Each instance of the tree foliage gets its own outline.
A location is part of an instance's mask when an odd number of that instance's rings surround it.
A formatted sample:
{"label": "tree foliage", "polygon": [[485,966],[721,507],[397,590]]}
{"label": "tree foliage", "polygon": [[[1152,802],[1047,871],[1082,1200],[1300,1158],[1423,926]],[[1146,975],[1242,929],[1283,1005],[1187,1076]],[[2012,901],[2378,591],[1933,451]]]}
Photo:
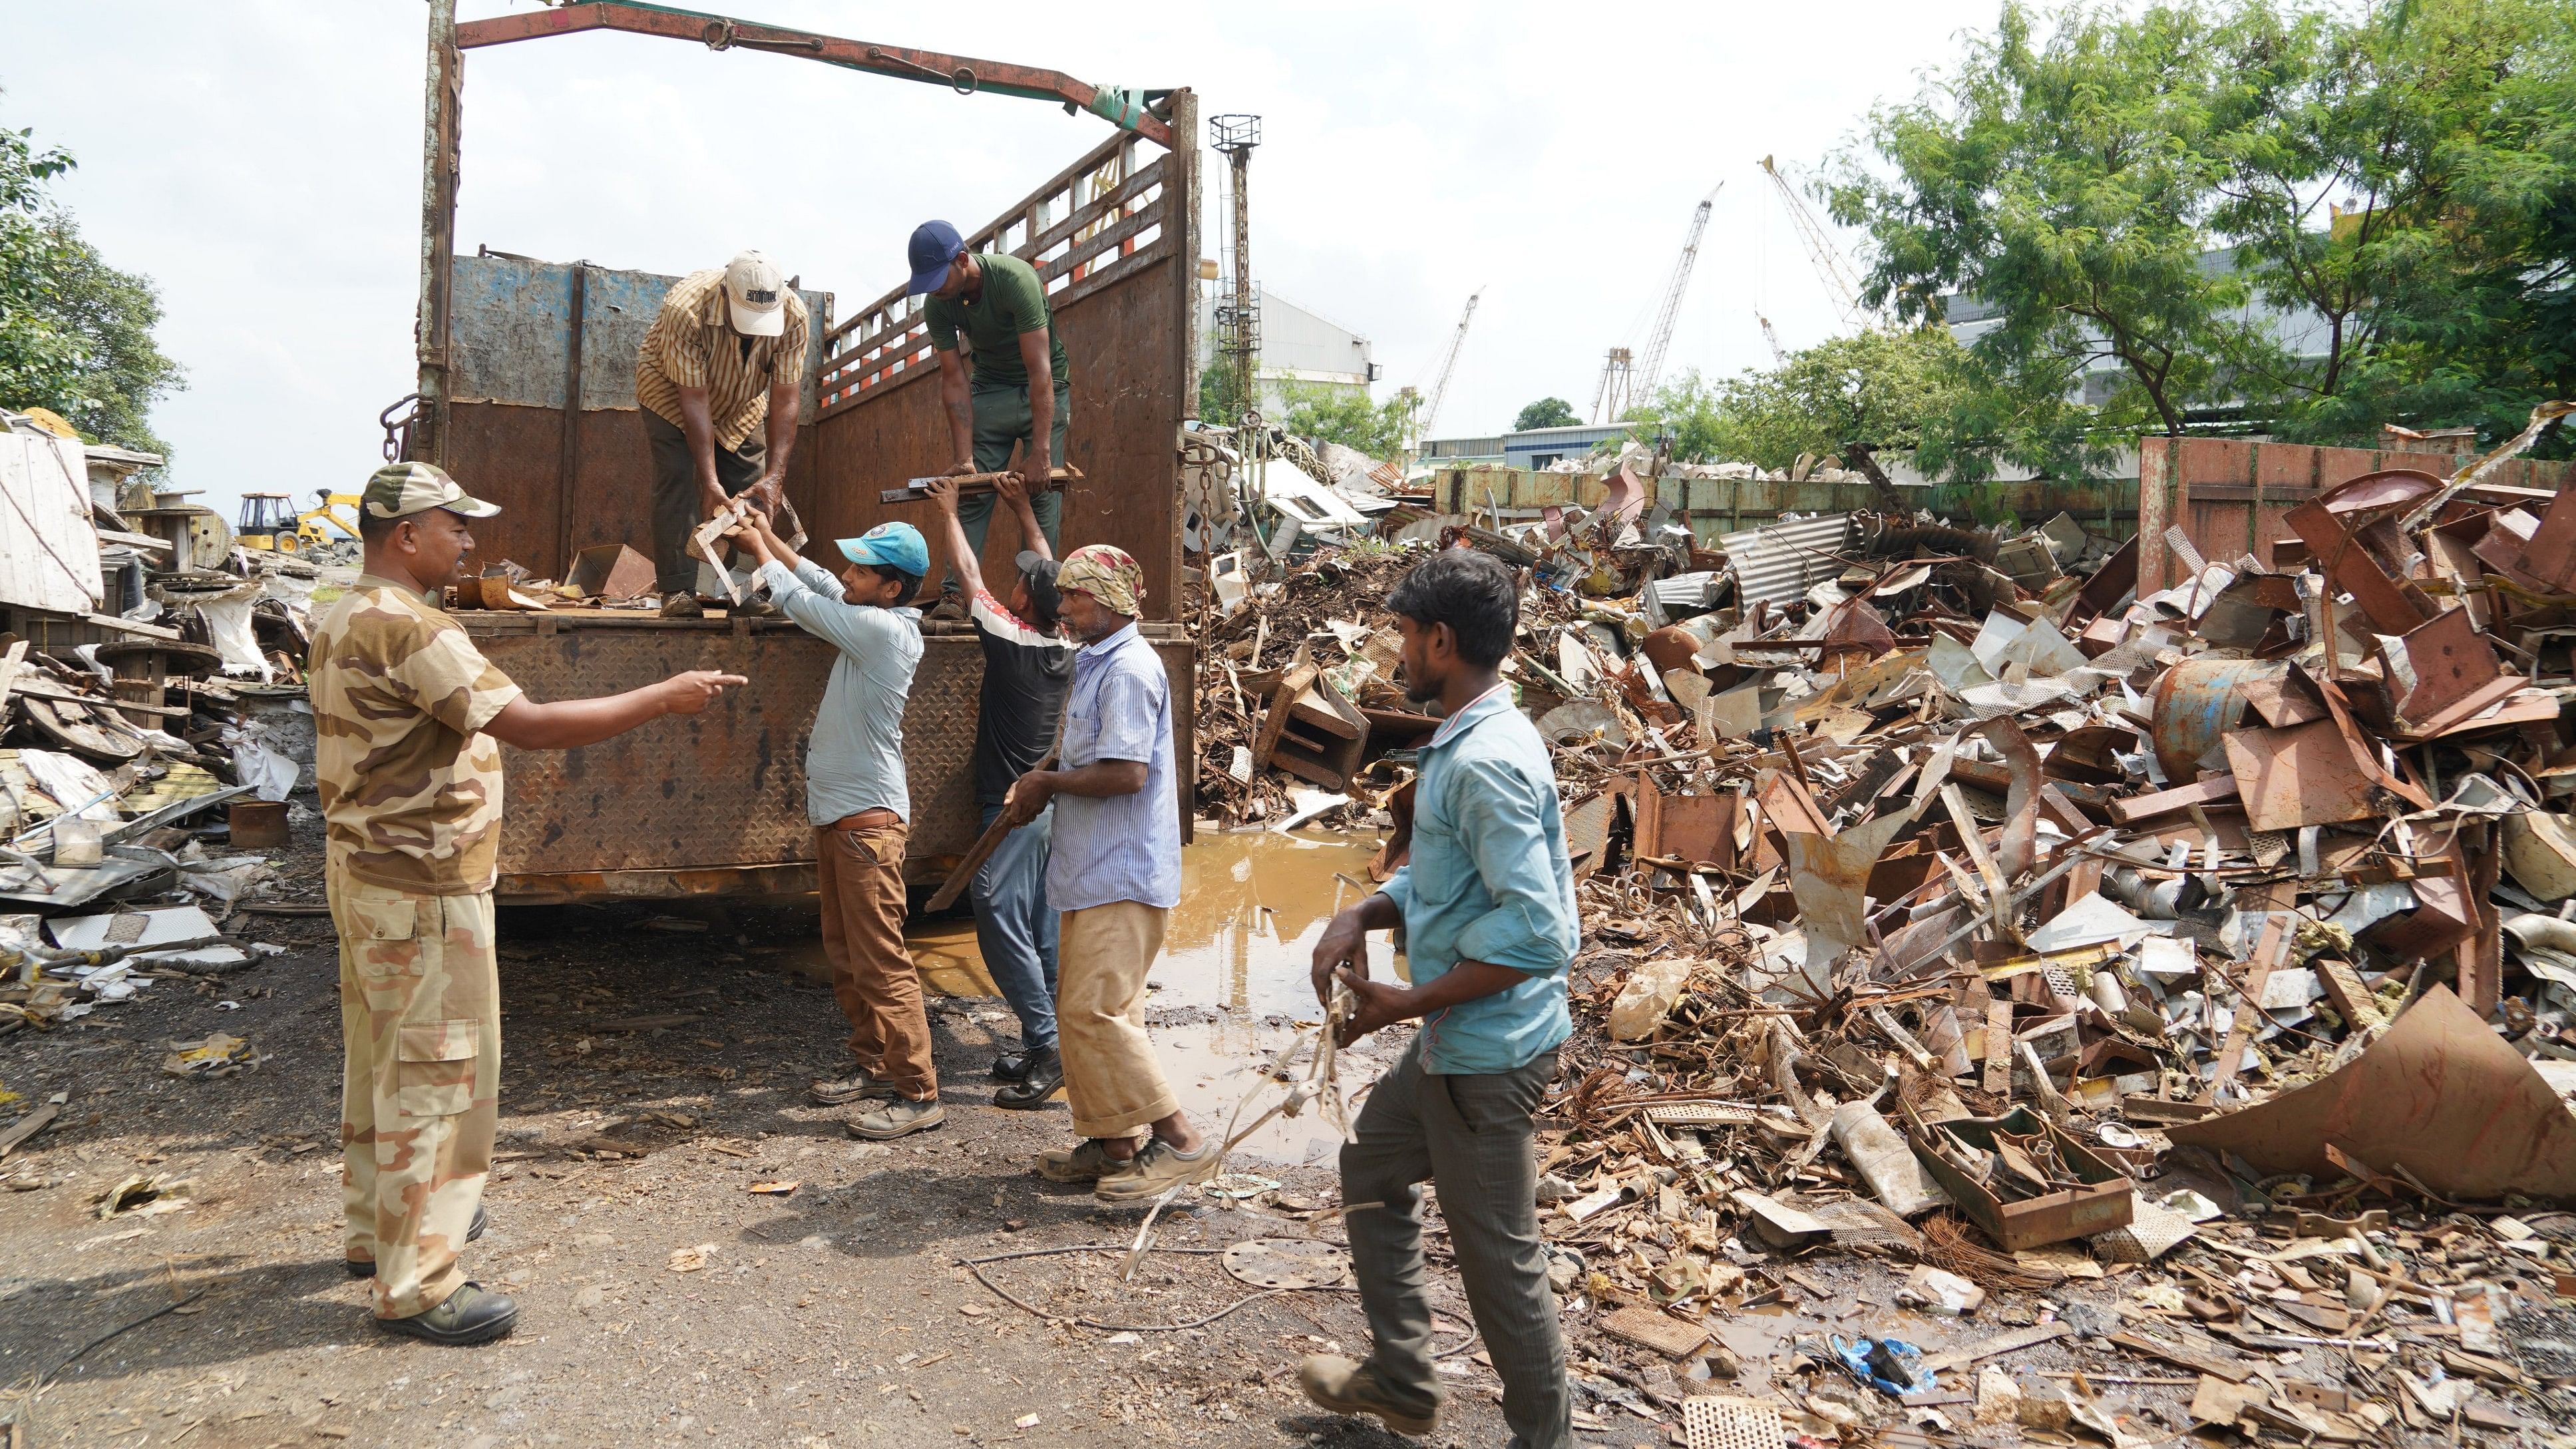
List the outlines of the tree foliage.
{"label": "tree foliage", "polygon": [[1514,422],[1514,431],[1519,431],[1577,425],[1581,420],[1567,400],[1551,396],[1532,402],[1521,409]]}
{"label": "tree foliage", "polygon": [[1974,335],[1953,407],[1925,423],[1925,468],[1969,477],[2006,459],[2061,476],[2098,467],[2110,437],[2227,421],[2313,442],[2366,443],[2384,420],[2512,431],[2537,400],[2576,388],[2576,33],[2563,0],[2375,0],[2346,11],[2286,8],[2269,0],[2182,0],[2133,11],[2085,5],[2042,13],[2015,1],[1912,99],[1875,108],[1861,138],[1834,159],[1826,198],[1838,219],[1870,235],[1867,300],[1907,321],[1952,320]]}
{"label": "tree foliage", "polygon": [[157,293],[148,278],[114,269],[80,234],[74,221],[47,197],[47,184],[75,164],[65,151],[37,148],[29,131],[0,128],[0,405],[47,407],[62,415],[91,439],[167,455],[169,449],[151,430],[147,412],[155,400],[182,385],[182,369],[159,351],[150,333],[162,315]]}
{"label": "tree foliage", "polygon": [[1893,333],[1875,331],[1834,339],[1791,355],[1772,370],[1745,372],[1710,386],[1694,372],[1660,389],[1654,401],[1630,414],[1649,431],[1671,431],[1674,456],[1687,461],[1744,460],[1772,470],[1788,469],[1800,455],[1830,456],[1855,440],[1897,449],[1919,446],[1924,419],[1942,417],[1956,402],[1963,351],[1943,328],[1923,328]]}
{"label": "tree foliage", "polygon": [[1407,407],[1397,398],[1374,404],[1362,390],[1289,384],[1284,391],[1288,409],[1278,425],[1287,434],[1320,442],[1340,443],[1380,460],[1396,457],[1401,450],[1408,417]]}

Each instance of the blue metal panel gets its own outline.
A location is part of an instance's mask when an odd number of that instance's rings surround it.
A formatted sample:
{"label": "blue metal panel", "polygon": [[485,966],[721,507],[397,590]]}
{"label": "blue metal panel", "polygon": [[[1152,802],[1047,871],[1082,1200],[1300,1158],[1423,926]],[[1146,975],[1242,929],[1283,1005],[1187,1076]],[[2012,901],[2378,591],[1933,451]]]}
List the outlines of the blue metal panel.
{"label": "blue metal panel", "polygon": [[[565,406],[573,265],[496,254],[455,258],[450,386],[453,400],[501,402],[559,410]],[[591,410],[636,407],[633,384],[636,355],[667,293],[679,277],[588,266],[584,269],[582,407]],[[809,416],[833,299],[830,293],[799,289],[809,308],[809,354],[805,371],[806,412]]]}

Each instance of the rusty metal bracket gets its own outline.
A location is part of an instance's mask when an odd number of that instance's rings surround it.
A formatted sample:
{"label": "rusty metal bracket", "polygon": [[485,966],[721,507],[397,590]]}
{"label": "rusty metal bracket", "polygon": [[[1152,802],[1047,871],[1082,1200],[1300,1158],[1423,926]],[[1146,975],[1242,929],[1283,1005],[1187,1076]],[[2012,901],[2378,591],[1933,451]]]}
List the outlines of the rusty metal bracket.
{"label": "rusty metal bracket", "polygon": [[1070,111],[1084,110],[1170,149],[1175,141],[1169,125],[1144,104],[1157,95],[1091,84],[1056,70],[869,43],[666,6],[611,0],[570,0],[555,8],[458,23],[454,43],[461,50],[595,30],[611,30],[698,42],[712,50],[747,49],[797,56],[874,74],[946,86],[962,94],[989,92],[1061,103]]}

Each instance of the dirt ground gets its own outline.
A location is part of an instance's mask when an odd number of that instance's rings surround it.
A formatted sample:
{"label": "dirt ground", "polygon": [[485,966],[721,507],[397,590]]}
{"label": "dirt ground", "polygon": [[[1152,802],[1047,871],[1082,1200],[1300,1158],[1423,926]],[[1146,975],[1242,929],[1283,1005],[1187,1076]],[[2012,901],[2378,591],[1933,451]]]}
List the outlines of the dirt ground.
{"label": "dirt ground", "polygon": [[[986,1443],[1386,1446],[1412,1442],[1308,1408],[1294,1378],[1304,1353],[1366,1350],[1365,1322],[1347,1290],[1259,1296],[1223,1271],[1216,1249],[1260,1236],[1340,1240],[1327,1127],[1272,1128],[1233,1164],[1280,1184],[1268,1201],[1202,1201],[1167,1214],[1133,1284],[1105,1254],[1020,1257],[986,1267],[998,1287],[1075,1323],[1045,1323],[974,1282],[960,1259],[1133,1240],[1141,1218],[1035,1176],[1035,1153],[1069,1138],[1065,1107],[1023,1114],[993,1108],[987,1066],[1017,1031],[995,998],[936,996],[931,1006],[947,1125],[893,1145],[857,1143],[803,1089],[845,1062],[809,903],[679,912],[641,905],[504,909],[501,919],[506,1061],[489,1234],[467,1252],[468,1272],[520,1299],[519,1331],[500,1344],[458,1351],[391,1337],[370,1326],[366,1286],[343,1275],[338,1227],[336,962],[327,917],[242,915],[233,931],[289,951],[221,979],[167,980],[70,1025],[0,1040],[0,1125],[61,1090],[64,1115],[0,1166],[0,1427],[0,1446],[581,1445],[612,1443],[828,1445]],[[1275,977],[1308,949],[1331,897],[1309,898],[1337,861],[1287,846],[1196,862],[1240,897],[1243,922],[1158,967],[1154,1024],[1176,1084],[1204,1127],[1217,1127],[1293,1024]],[[1892,1331],[1933,1352],[1988,1338],[2053,1307],[2034,1294],[2008,1295],[1968,1322],[1890,1308],[1902,1265],[1849,1256],[1755,1254],[1783,1288],[1717,1325],[1749,1396],[1813,1386],[1776,1379],[1797,1340]],[[1566,1316],[1586,1445],[1677,1444],[1670,1406],[1691,1389],[1660,1356],[1604,1338],[1580,1286]],[[2189,1377],[2070,1337],[2011,1356],[2026,1390],[2051,1391],[2080,1369],[2133,1434],[2163,1440],[2186,1428]],[[1453,1272],[1434,1255],[1449,1408],[1434,1445],[1500,1445],[1507,1438]],[[257,1066],[220,1079],[180,1080],[160,1068],[170,1044],[221,1029],[254,1043]],[[179,1211],[100,1218],[95,1202],[112,1183],[153,1174],[187,1184]],[[319,896],[317,842],[304,818],[284,893]],[[1652,1234],[1586,1245],[1588,1264],[1654,1262]],[[2113,1281],[2053,1291],[2055,1311],[2117,1300]],[[1403,1048],[1402,1034],[1368,1044],[1345,1083],[1367,1076]],[[921,945],[926,973],[955,990],[950,944]],[[2309,1349],[2283,1370],[2331,1381],[2336,1366]],[[1964,1415],[1965,1394],[1925,1400]]]}
{"label": "dirt ground", "polygon": [[[343,1275],[338,1225],[338,968],[326,917],[242,916],[234,929],[291,952],[221,980],[164,982],[69,1026],[0,1043],[0,1086],[33,1102],[68,1090],[64,1117],[10,1158],[0,1204],[0,1410],[32,1445],[580,1445],[616,1442],[820,1444],[994,1443],[1397,1444],[1371,1426],[1311,1412],[1294,1383],[1300,1355],[1367,1341],[1353,1295],[1312,1290],[1256,1300],[1203,1329],[1133,1335],[1045,1325],[971,1281],[958,1258],[1132,1239],[1143,1216],[1035,1177],[1034,1154],[1068,1137],[1065,1107],[1025,1114],[992,1108],[988,1064],[1017,1034],[997,1000],[933,1000],[946,1126],[888,1146],[850,1140],[837,1110],[807,1105],[803,1087],[844,1061],[839,1012],[803,968],[815,947],[811,909],[740,910],[695,931],[651,908],[506,908],[501,919],[506,1046],[490,1233],[468,1252],[467,1271],[521,1301],[519,1329],[501,1344],[459,1351],[391,1337],[370,1326],[365,1286]],[[1145,1326],[1195,1320],[1250,1293],[1204,1252],[1151,1255],[1122,1294],[1106,1256],[1039,1257],[990,1266],[995,1283],[1050,1310]],[[1310,1230],[1263,1209],[1198,1206],[1156,1224],[1159,1246],[1198,1249]],[[218,1080],[179,1080],[160,1070],[168,1044],[220,1029],[254,1043],[258,1066]],[[1434,1442],[1501,1443],[1491,1371],[1459,1356],[1452,1414]],[[183,1211],[100,1220],[93,1199],[135,1173],[189,1182]],[[1331,1201],[1329,1170],[1246,1163],[1311,1201]],[[791,1196],[753,1195],[750,1185],[790,1179]],[[682,1249],[701,1249],[703,1268],[674,1271]],[[64,1367],[93,1338],[139,1322]]]}

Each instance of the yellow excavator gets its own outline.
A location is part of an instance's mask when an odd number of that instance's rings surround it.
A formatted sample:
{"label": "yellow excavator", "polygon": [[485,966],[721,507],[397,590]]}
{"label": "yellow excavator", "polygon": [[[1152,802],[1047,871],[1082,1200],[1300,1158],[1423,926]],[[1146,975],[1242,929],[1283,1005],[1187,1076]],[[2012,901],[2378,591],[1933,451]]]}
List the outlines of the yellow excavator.
{"label": "yellow excavator", "polygon": [[355,515],[362,496],[316,489],[320,506],[300,513],[293,512],[290,493],[244,493],[236,533],[241,546],[291,554],[306,553],[334,542],[322,525],[331,525],[353,542],[360,537]]}

